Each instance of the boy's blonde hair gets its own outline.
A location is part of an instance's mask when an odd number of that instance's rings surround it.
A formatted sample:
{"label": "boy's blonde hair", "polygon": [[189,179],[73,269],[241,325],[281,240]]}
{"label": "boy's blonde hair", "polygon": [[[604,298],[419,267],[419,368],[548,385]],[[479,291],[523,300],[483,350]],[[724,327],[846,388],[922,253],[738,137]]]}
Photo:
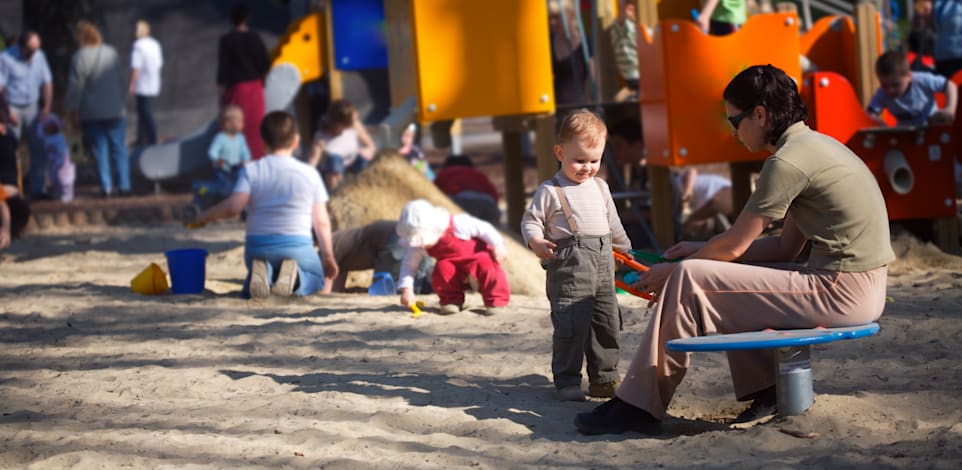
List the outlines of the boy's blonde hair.
{"label": "boy's blonde hair", "polygon": [[222,109],[220,116],[220,121],[222,126],[226,122],[231,119],[239,119],[243,120],[243,110],[238,106],[234,104],[229,104]]}
{"label": "boy's blonde hair", "polygon": [[567,115],[560,124],[557,139],[559,145],[567,143],[577,139],[582,140],[588,147],[593,148],[602,143],[604,143],[607,137],[607,128],[604,122],[594,113],[585,108],[581,108],[574,111]]}

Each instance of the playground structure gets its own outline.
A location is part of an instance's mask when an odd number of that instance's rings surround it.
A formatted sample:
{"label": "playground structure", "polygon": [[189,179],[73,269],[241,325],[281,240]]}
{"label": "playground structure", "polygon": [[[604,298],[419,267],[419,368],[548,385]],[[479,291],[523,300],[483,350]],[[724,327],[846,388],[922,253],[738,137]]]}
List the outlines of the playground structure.
{"label": "playground structure", "polygon": [[[894,128],[880,128],[866,113],[863,105],[877,88],[873,63],[882,48],[880,18],[872,3],[859,3],[854,21],[847,17],[826,17],[816,22],[808,32],[800,34],[798,17],[793,13],[755,15],[736,33],[722,37],[708,37],[682,16],[686,2],[641,2],[657,4],[657,14],[674,15],[654,25],[653,9],[640,8],[640,23],[654,26],[639,28],[639,61],[646,72],[641,75],[640,92],[643,130],[651,185],[653,224],[659,243],[668,247],[674,240],[668,167],[708,163],[728,163],[731,168],[736,207],[742,207],[748,198],[750,175],[768,155],[764,153],[749,154],[732,136],[720,99],[724,86],[738,71],[757,63],[769,63],[783,69],[801,84],[801,92],[810,108],[810,126],[847,144],[873,171],[883,191],[891,220],[932,219],[937,223],[937,239],[944,252],[959,253],[952,160],[958,137],[947,127],[907,131]],[[802,78],[799,56],[804,56],[820,71]],[[882,116],[891,124],[892,116]]]}
{"label": "playground structure", "polygon": [[[293,101],[297,115],[306,115],[303,103],[295,99],[300,85],[326,76],[333,100],[340,97],[340,71],[359,65],[387,63],[393,111],[383,125],[382,142],[396,142],[396,131],[415,119],[423,124],[475,116],[494,116],[495,127],[501,132],[505,159],[507,227],[516,227],[524,208],[521,144],[522,134],[535,129],[539,179],[547,178],[556,171],[553,154],[554,104],[545,3],[495,0],[481,4],[451,0],[415,0],[396,2],[334,0],[326,11],[314,12],[293,23],[273,54],[273,67],[266,83],[267,110],[287,108]],[[803,35],[795,13],[753,15],[739,32],[725,37],[706,36],[689,19],[697,1],[639,0],[639,60],[643,69],[639,97],[651,185],[653,225],[658,246],[670,246],[675,240],[668,167],[709,163],[727,163],[731,166],[736,208],[747,201],[750,175],[768,155],[748,152],[733,139],[720,97],[725,84],[739,71],[754,63],[772,63],[802,83],[805,96],[828,96],[844,83],[859,97],[848,101],[819,100],[810,103],[813,127],[849,144],[875,170],[885,166],[873,162],[880,157],[857,146],[851,134],[826,125],[826,108],[850,116],[859,129],[872,127],[861,105],[876,88],[873,66],[881,48],[880,19],[871,4],[859,4],[855,21],[847,17],[824,17]],[[146,149],[155,156],[140,159],[143,173],[154,180],[181,174],[190,166],[185,155],[205,148],[216,127],[212,125],[176,142]],[[914,139],[879,137],[886,131],[875,129],[862,141],[895,142],[912,166],[914,151],[901,147],[938,148],[950,164],[954,133],[916,133]],[[829,88],[812,93],[802,76],[799,56],[805,56],[822,71],[835,72]],[[893,220],[915,217],[954,218],[939,182],[939,210],[932,213],[889,209]],[[344,24],[363,32],[381,21],[385,42],[352,38],[343,33]],[[936,200],[886,191],[887,203],[900,204],[892,194],[928,205]],[[929,187],[929,170],[914,171],[915,187]],[[943,249],[957,251],[947,219]],[[164,166],[166,173],[155,171],[149,175],[149,165]],[[884,171],[876,173],[883,188],[888,184]],[[615,2],[600,2],[604,6],[611,15]],[[303,136],[313,133],[301,119]],[[668,15],[656,25],[654,15]],[[164,150],[168,156],[158,159],[158,150]],[[492,36],[495,25],[502,33]]]}

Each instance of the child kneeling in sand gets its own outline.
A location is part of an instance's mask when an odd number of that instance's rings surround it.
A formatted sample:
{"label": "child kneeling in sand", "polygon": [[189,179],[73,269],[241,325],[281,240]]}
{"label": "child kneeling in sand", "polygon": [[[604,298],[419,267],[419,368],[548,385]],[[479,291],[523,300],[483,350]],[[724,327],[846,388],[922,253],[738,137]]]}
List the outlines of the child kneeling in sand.
{"label": "child kneeling in sand", "polygon": [[[293,152],[299,145],[296,123],[292,115],[278,110],[266,115],[261,122],[260,131],[262,139],[269,152],[266,156],[243,167],[231,195],[223,201],[199,214],[193,223],[199,225],[215,220],[237,216],[246,206],[248,211],[244,258],[248,273],[241,295],[256,298],[265,298],[270,295],[287,296],[307,296],[320,290],[324,287],[326,273],[332,278],[337,276],[338,268],[332,251],[330,219],[325,204],[328,199],[327,191],[315,169],[293,157]],[[312,229],[321,251],[320,260],[313,244]]]}
{"label": "child kneeling in sand", "polygon": [[465,291],[474,282],[484,301],[486,316],[501,313],[510,300],[510,291],[506,275],[500,264],[507,255],[503,237],[492,225],[467,214],[451,215],[446,209],[432,205],[428,201],[419,199],[407,203],[402,210],[396,229],[401,244],[407,247],[401,266],[399,278],[400,304],[408,308],[414,301],[413,285],[414,275],[424,256],[433,256],[436,261],[431,280],[432,289],[440,298],[441,314],[447,315],[459,312],[463,307]]}
{"label": "child kneeling in sand", "polygon": [[627,255],[631,246],[606,183],[595,176],[599,169],[607,133],[606,125],[595,115],[584,108],[573,112],[562,121],[554,151],[562,167],[554,176],[540,185],[522,219],[521,230],[526,243],[542,261],[547,273],[547,293],[551,306],[551,318],[554,326],[552,364],[553,380],[561,401],[585,401],[585,396],[581,388],[583,358],[587,359],[590,395],[594,397],[613,397],[619,383],[618,363],[619,353],[618,339],[621,323],[619,307],[615,296],[613,249]]}

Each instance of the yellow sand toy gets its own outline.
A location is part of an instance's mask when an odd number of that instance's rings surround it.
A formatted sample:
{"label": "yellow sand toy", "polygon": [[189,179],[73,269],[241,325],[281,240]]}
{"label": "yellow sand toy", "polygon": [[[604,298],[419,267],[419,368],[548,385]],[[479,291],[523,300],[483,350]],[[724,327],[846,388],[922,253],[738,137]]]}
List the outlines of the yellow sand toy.
{"label": "yellow sand toy", "polygon": [[413,303],[409,306],[412,312],[411,318],[417,318],[424,313],[421,309],[425,307],[425,302],[418,300]]}
{"label": "yellow sand toy", "polygon": [[139,293],[145,295],[155,295],[163,293],[167,291],[169,287],[167,280],[167,275],[156,263],[152,263],[131,280],[131,288],[133,292]]}

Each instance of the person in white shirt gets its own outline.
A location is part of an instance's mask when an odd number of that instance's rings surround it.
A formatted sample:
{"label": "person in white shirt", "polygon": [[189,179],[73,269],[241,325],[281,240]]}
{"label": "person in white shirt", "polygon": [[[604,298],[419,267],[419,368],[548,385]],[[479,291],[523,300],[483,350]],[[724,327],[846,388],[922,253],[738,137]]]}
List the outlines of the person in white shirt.
{"label": "person in white shirt", "polygon": [[159,95],[161,87],[161,71],[163,64],[162,49],[158,41],[150,36],[150,26],[145,20],[139,20],[136,24],[136,35],[137,39],[132,46],[131,59],[131,75],[129,89],[129,93],[136,97],[138,119],[137,130],[137,145],[154,145],[157,141],[156,126],[152,111],[154,98]]}
{"label": "person in white shirt", "polygon": [[[308,296],[322,290],[325,285],[325,275],[332,279],[337,277],[339,269],[333,253],[330,217],[326,208],[328,193],[316,170],[292,156],[300,142],[296,122],[291,114],[281,111],[272,111],[262,119],[260,129],[262,139],[269,152],[265,157],[244,166],[241,170],[232,194],[228,198],[198,215],[188,226],[199,227],[216,220],[237,217],[245,207],[248,212],[244,258],[248,272],[242,291],[242,296],[261,300],[269,296]],[[316,237],[320,253],[315,249],[312,234]]]}

